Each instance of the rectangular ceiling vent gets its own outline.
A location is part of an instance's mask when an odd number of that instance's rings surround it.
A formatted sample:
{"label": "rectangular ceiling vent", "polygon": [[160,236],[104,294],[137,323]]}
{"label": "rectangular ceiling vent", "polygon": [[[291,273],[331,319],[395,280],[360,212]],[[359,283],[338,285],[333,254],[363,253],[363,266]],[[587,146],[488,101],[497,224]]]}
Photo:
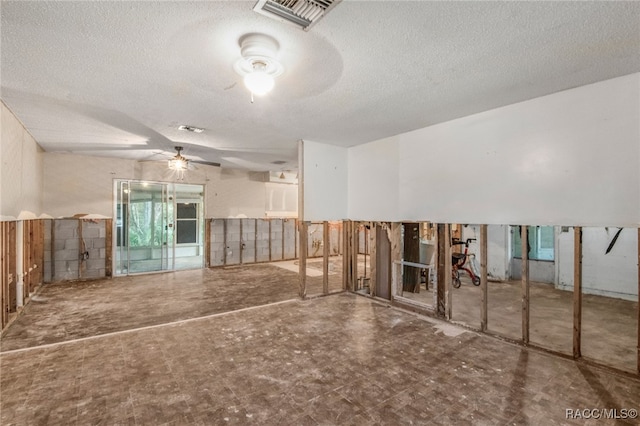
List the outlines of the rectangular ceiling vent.
{"label": "rectangular ceiling vent", "polygon": [[307,31],[319,20],[342,0],[259,0],[253,10],[263,15],[285,22],[291,23]]}

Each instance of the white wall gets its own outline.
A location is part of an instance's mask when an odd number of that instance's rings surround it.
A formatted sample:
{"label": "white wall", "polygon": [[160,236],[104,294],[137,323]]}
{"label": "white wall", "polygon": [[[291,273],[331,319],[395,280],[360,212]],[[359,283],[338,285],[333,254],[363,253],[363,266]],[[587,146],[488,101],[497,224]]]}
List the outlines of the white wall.
{"label": "white wall", "polygon": [[55,217],[70,217],[76,214],[99,214],[109,217],[113,216],[113,178],[134,179],[137,161],[103,157],[96,157],[57,153],[44,153],[44,184],[43,205],[45,212]]}
{"label": "white wall", "polygon": [[[610,226],[637,226],[640,222],[640,73],[573,89],[432,126],[349,149],[349,211],[351,219],[404,220],[463,223]],[[397,164],[392,154],[397,149]],[[393,176],[396,169],[400,177]]]}
{"label": "white wall", "polygon": [[304,204],[303,212],[305,221],[338,220],[345,219],[348,215],[347,185],[348,179],[347,169],[348,165],[347,148],[307,141],[302,141],[303,161],[303,187],[304,194],[303,198]]}
{"label": "white wall", "polygon": [[34,139],[26,130],[22,124],[4,103],[0,103],[1,124],[0,147],[0,216],[13,217],[18,217],[21,211],[28,211],[40,215],[43,211],[42,207],[43,177],[42,150]]}
{"label": "white wall", "polygon": [[349,218],[353,220],[396,221],[401,221],[398,213],[399,205],[399,171],[398,142],[396,138],[389,138],[367,144],[349,148],[348,155],[348,210]]}
{"label": "white wall", "polygon": [[[93,213],[111,217],[113,213],[113,179],[131,179],[170,182],[178,181],[176,175],[168,170],[165,162],[139,162],[132,160],[53,153],[44,153],[44,210],[55,217],[68,217],[78,213]],[[207,217],[217,217],[244,216],[252,218],[262,218],[266,216],[267,201],[267,183],[250,180],[249,173],[239,170],[225,169],[197,164],[195,169],[189,170],[185,173],[183,183],[205,185],[205,213]]]}
{"label": "white wall", "polygon": [[[583,292],[589,294],[597,294],[637,301],[638,297],[638,274],[637,266],[638,256],[637,229],[631,228],[624,228],[621,233],[610,253],[605,254],[606,250],[618,229],[614,227],[584,227],[583,232],[583,284]],[[556,250],[557,254],[556,261],[558,265],[558,288],[573,291],[573,279],[574,233],[572,227],[569,232],[560,233],[557,239]]]}

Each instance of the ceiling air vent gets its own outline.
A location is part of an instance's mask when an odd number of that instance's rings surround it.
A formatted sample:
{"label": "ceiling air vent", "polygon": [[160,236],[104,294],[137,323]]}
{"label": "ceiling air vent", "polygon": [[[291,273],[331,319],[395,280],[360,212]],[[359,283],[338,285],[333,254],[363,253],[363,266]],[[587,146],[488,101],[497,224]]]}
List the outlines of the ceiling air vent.
{"label": "ceiling air vent", "polygon": [[255,6],[254,11],[278,20],[282,22],[289,22],[307,31],[319,20],[342,0],[259,0]]}

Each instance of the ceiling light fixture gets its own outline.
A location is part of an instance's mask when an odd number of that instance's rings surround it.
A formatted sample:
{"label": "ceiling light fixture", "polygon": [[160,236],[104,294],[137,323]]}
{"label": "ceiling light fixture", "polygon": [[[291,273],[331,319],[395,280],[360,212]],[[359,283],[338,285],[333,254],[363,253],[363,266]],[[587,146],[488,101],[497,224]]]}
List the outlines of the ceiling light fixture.
{"label": "ceiling light fixture", "polygon": [[168,160],[168,165],[169,169],[176,171],[179,179],[184,179],[184,173],[187,169],[189,160],[180,154],[184,147],[178,146],[175,147],[177,153],[174,157]]}
{"label": "ceiling light fixture", "polygon": [[270,36],[255,33],[243,36],[239,41],[241,57],[234,65],[234,70],[244,78],[244,84],[251,93],[253,103],[253,95],[262,96],[270,92],[273,88],[275,84],[275,77],[279,76],[284,70],[282,66],[275,58],[279,48],[278,42]]}

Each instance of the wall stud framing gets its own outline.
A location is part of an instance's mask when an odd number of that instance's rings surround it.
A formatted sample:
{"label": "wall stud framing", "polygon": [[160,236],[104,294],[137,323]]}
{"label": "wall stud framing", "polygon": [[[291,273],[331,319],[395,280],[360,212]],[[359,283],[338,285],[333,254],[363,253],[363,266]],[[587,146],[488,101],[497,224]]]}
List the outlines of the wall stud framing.
{"label": "wall stud framing", "polygon": [[370,297],[376,297],[377,277],[377,228],[375,222],[369,222],[370,233],[369,236],[370,246],[369,244],[370,250]]}
{"label": "wall stud framing", "polygon": [[239,219],[239,264],[243,264],[244,240],[243,231],[243,219]]}
{"label": "wall stud framing", "polygon": [[480,247],[481,269],[481,323],[481,331],[486,331],[488,326],[488,248],[488,239],[487,224],[483,225],[480,225]]}
{"label": "wall stud framing", "polygon": [[272,220],[270,217],[268,220],[267,218],[268,228],[268,232],[269,236],[268,240],[269,262],[273,261],[272,260],[272,237],[271,239],[272,231]]}
{"label": "wall stud framing", "polygon": [[227,223],[227,219],[222,219],[223,227],[223,265],[226,266],[227,264],[227,254],[228,250],[227,243],[227,228],[228,230]]}
{"label": "wall stud framing", "polygon": [[[113,262],[113,240],[112,236],[113,230],[113,219],[106,219],[105,222],[105,276],[109,278],[113,276],[112,266]],[[207,248],[207,254],[211,251]],[[53,223],[51,228],[53,233]],[[53,234],[51,239],[53,240]],[[52,254],[53,252],[53,246],[52,248]]]}
{"label": "wall stud framing", "polygon": [[573,293],[573,357],[577,359],[581,357],[581,331],[582,309],[582,227],[574,227],[574,265],[573,282],[574,286]]}
{"label": "wall stud framing", "polygon": [[522,266],[522,340],[525,345],[529,343],[530,313],[529,305],[530,293],[529,271],[528,246],[528,227],[525,225],[521,225],[520,230],[521,228]]}
{"label": "wall stud framing", "polygon": [[308,237],[308,222],[304,221],[299,221],[300,245],[299,270],[299,295],[301,299],[306,299],[306,271],[307,255],[308,247],[307,249]]}
{"label": "wall stud framing", "polygon": [[211,264],[211,250],[210,246],[211,238],[211,229],[212,219],[205,219],[204,243],[205,257],[205,268],[209,268]]}
{"label": "wall stud framing", "polygon": [[329,225],[328,221],[324,221],[323,224],[323,294],[329,294],[329,263],[330,241]]}
{"label": "wall stud framing", "polygon": [[444,276],[445,280],[445,292],[446,308],[445,315],[446,319],[451,320],[453,315],[452,311],[453,307],[452,298],[453,300],[452,269],[452,248],[451,243],[452,239],[451,228],[451,224],[445,224],[445,239],[444,252],[445,272]]}

